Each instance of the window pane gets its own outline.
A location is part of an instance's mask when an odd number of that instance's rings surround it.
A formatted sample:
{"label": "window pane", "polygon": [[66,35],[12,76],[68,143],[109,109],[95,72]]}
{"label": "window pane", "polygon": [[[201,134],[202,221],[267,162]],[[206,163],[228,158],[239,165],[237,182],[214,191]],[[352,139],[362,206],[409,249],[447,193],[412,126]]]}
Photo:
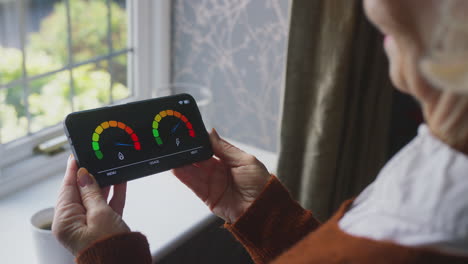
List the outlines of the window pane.
{"label": "window pane", "polygon": [[67,29],[67,19],[64,1],[50,0],[29,0],[25,6],[27,39],[26,50],[26,65],[28,76],[32,76],[59,69],[65,66],[68,62]]}
{"label": "window pane", "polygon": [[131,95],[130,87],[127,81],[127,72],[128,68],[127,65],[128,55],[124,54],[111,59],[112,63],[113,82],[112,95],[114,101],[116,101],[127,98]]}
{"label": "window pane", "polygon": [[31,115],[31,132],[36,132],[40,130],[60,123],[71,110],[70,87],[69,71],[64,71],[53,75],[32,81],[29,85],[30,93],[28,99],[30,115]]}
{"label": "window pane", "polygon": [[0,85],[9,83],[20,79],[22,75],[22,57],[21,50],[19,18],[20,16],[19,7],[16,1],[0,1]]}
{"label": "window pane", "polygon": [[27,135],[28,123],[23,98],[23,91],[22,86],[18,85],[7,89],[0,89],[0,143],[6,143],[13,140],[21,137]]}
{"label": "window pane", "polygon": [[[82,0],[70,0],[72,37],[72,41],[74,61],[77,62],[88,60],[94,57],[107,54],[110,50],[109,45],[108,32],[110,32],[110,28],[108,28],[108,7],[105,0],[86,1]],[[123,38],[124,32],[120,32],[121,24],[126,24],[126,12],[122,7],[113,2],[111,3],[112,13],[112,28],[116,28],[111,38],[118,40]]]}
{"label": "window pane", "polygon": [[75,111],[93,108],[105,105],[110,103],[110,75],[107,69],[108,61],[103,61],[96,64],[89,64],[78,67],[73,70],[74,86],[74,95],[73,102]]}
{"label": "window pane", "polygon": [[128,31],[127,27],[128,23],[128,15],[126,5],[126,0],[112,0],[112,8],[111,12],[112,12],[111,18],[112,24],[111,29],[112,35],[113,49],[116,51],[121,50],[127,48],[127,37]]}
{"label": "window pane", "polygon": [[[125,0],[17,0],[0,1],[0,143],[2,144],[20,137],[33,133],[58,123],[70,112],[103,106],[130,96],[131,92],[127,80],[127,53],[116,57],[106,58],[112,50],[117,52],[127,48],[127,37],[128,17]],[[87,64],[71,69],[74,86],[70,85],[70,70],[65,70],[51,75],[44,74],[72,66],[69,62],[78,63],[84,62]],[[21,32],[25,32],[24,42],[26,70],[23,68],[23,59],[21,37]],[[112,74],[112,97],[111,94],[111,72]],[[28,82],[27,88],[23,86],[24,82]],[[108,45],[112,42],[112,48]],[[24,70],[27,74],[23,76]]]}

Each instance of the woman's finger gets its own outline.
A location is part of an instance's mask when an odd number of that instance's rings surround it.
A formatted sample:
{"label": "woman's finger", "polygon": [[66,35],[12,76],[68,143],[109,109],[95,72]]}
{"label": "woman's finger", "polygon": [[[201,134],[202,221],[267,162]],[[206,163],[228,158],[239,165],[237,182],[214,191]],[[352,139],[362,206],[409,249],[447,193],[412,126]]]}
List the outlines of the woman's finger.
{"label": "woman's finger", "polygon": [[81,203],[80,194],[76,184],[77,173],[78,167],[74,158],[71,154],[67,162],[67,166],[60,190],[58,199],[57,203],[57,207],[74,203]]}
{"label": "woman's finger", "polygon": [[221,165],[221,161],[215,158],[210,158],[210,159],[194,163],[193,165],[200,168],[206,172],[208,174],[212,174],[214,171],[216,167]]}
{"label": "woman's finger", "polygon": [[76,186],[76,172],[78,171],[78,167],[75,159],[73,155],[70,155],[67,162],[67,166],[65,174],[62,182],[62,186],[73,185],[71,186]]}
{"label": "woman's finger", "polygon": [[204,179],[206,175],[203,169],[192,164],[181,167],[173,169],[172,171],[175,176],[188,187],[198,196],[203,199],[204,197],[206,185],[206,179]]}
{"label": "woman's finger", "polygon": [[111,186],[107,186],[101,189],[101,191],[102,195],[107,202],[109,195]]}
{"label": "woman's finger", "polygon": [[78,175],[77,180],[78,187],[81,195],[81,199],[84,206],[88,212],[101,209],[107,206],[107,202],[102,195],[101,190],[98,184],[93,176],[84,168],[79,168],[77,175]]}
{"label": "woman's finger", "polygon": [[250,156],[250,155],[236,147],[220,137],[216,130],[213,128],[209,136],[212,147],[214,154],[218,157],[227,165],[231,167],[238,167],[244,165],[244,163]]}
{"label": "woman's finger", "polygon": [[126,198],[127,182],[116,185],[114,185],[113,190],[113,194],[112,198],[109,203],[109,205],[115,212],[121,216],[123,215],[123,212],[125,205]]}

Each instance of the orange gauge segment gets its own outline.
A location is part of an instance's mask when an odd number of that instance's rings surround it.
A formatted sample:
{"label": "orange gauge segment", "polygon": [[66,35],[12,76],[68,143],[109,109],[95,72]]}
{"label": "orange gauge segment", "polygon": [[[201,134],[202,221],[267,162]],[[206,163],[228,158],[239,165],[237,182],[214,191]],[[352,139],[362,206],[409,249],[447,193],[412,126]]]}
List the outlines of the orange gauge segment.
{"label": "orange gauge segment", "polygon": [[106,122],[101,123],[102,128],[105,129],[109,128],[110,124],[109,126],[109,122],[106,121]]}
{"label": "orange gauge segment", "polygon": [[124,129],[126,128],[126,125],[124,123],[120,122],[117,123],[119,128]]}

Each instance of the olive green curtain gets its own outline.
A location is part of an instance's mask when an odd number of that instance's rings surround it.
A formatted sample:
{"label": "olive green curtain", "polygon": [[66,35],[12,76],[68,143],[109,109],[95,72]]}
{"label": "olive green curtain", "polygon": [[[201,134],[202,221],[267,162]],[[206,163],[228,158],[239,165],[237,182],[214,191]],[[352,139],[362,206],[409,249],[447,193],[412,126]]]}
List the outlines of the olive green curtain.
{"label": "olive green curtain", "polygon": [[280,138],[280,155],[278,169],[278,176],[302,205],[314,212],[318,218],[323,220],[329,217],[342,201],[356,195],[373,180],[386,160],[392,102],[392,89],[388,76],[388,66],[382,47],[382,37],[367,20],[360,0],[294,0],[292,4],[286,75]]}

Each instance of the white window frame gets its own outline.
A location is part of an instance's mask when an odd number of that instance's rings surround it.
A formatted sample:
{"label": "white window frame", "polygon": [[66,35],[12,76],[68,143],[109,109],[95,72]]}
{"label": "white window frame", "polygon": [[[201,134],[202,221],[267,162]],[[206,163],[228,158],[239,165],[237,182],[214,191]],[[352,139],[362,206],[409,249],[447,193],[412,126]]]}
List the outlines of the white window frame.
{"label": "white window frame", "polygon": [[[129,13],[129,42],[133,47],[133,59],[129,61],[129,84],[132,85],[133,96],[118,103],[150,98],[158,95],[158,87],[166,87],[170,82],[170,70],[171,0],[133,0],[128,2],[127,9]],[[32,148],[43,142],[64,135],[62,123],[31,135],[0,146],[0,197],[19,189],[37,182],[60,171],[64,171],[66,165],[65,161],[70,153],[68,150],[52,156],[35,153]]]}

